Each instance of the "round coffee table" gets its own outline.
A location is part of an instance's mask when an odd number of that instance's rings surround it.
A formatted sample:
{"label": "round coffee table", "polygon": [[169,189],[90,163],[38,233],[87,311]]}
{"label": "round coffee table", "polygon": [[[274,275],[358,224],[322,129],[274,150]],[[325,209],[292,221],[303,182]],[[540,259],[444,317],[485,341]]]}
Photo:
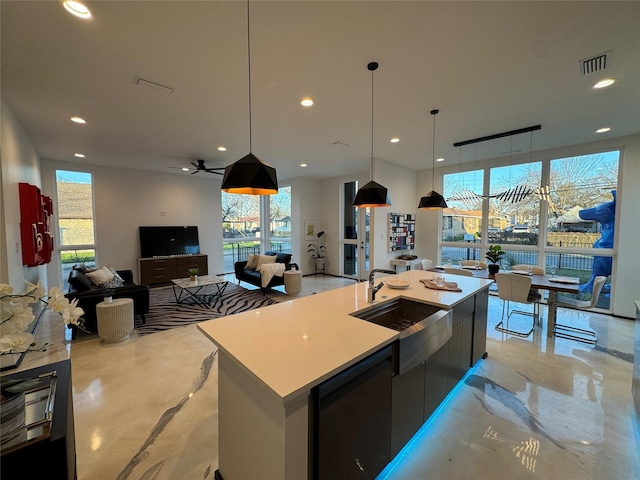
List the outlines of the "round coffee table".
{"label": "round coffee table", "polygon": [[298,295],[302,291],[301,286],[302,272],[299,270],[289,270],[284,272],[284,284],[286,293],[290,296],[294,296]]}
{"label": "round coffee table", "polygon": [[110,303],[101,302],[96,305],[98,335],[107,343],[115,343],[123,341],[127,339],[134,328],[134,313],[133,300],[130,298],[113,299]]}

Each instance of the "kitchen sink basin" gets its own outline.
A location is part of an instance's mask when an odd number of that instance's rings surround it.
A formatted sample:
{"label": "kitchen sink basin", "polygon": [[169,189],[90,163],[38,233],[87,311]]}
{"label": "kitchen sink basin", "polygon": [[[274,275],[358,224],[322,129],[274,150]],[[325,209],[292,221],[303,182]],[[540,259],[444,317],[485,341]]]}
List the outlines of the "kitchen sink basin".
{"label": "kitchen sink basin", "polygon": [[350,314],[355,317],[400,332],[397,347],[397,373],[401,374],[421,363],[435,353],[448,341],[452,334],[452,312],[435,306],[400,297]]}

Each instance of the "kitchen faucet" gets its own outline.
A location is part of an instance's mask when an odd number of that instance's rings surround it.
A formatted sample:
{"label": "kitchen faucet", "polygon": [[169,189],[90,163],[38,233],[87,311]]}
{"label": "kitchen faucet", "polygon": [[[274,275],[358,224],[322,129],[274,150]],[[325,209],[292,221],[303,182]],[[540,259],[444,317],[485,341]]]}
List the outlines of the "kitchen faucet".
{"label": "kitchen faucet", "polygon": [[375,273],[396,274],[396,271],[392,270],[380,269],[372,269],[369,274],[369,288],[367,292],[367,302],[372,303],[375,299],[375,295],[377,292],[384,284],[382,281],[378,286],[374,286],[374,277]]}

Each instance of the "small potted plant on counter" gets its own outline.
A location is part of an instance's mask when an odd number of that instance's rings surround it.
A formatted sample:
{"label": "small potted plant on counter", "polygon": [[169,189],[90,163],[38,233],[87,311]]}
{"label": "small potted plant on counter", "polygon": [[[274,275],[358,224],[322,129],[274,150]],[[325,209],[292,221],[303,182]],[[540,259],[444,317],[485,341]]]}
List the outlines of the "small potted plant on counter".
{"label": "small potted plant on counter", "polygon": [[485,258],[491,262],[487,267],[490,274],[498,273],[500,267],[499,262],[506,253],[499,244],[490,246],[485,255]]}
{"label": "small potted plant on counter", "polygon": [[189,277],[190,281],[196,281],[199,271],[199,269],[195,267],[194,268],[190,268],[188,269]]}

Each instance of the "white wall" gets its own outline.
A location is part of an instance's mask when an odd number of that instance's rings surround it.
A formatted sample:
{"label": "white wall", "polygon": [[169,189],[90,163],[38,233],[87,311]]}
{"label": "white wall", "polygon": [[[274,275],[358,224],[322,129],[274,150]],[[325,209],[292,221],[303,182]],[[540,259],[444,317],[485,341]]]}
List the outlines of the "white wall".
{"label": "white wall", "polygon": [[322,213],[324,209],[324,198],[321,192],[321,181],[305,178],[297,178],[287,182],[291,187],[292,196],[291,201],[291,215],[293,228],[291,241],[292,243],[292,261],[298,264],[304,276],[315,272],[313,261],[307,252],[309,241],[305,240],[304,225],[305,220],[317,221],[318,232],[324,229],[324,221],[322,217]]}
{"label": "white wall", "polygon": [[385,161],[377,160],[376,167],[376,181],[387,188],[391,203],[391,207],[377,208],[373,209],[373,215],[374,219],[371,234],[373,250],[373,261],[372,268],[391,269],[390,260],[401,254],[396,251],[390,252],[388,248],[388,223],[389,213],[413,214],[417,212],[416,190],[415,171]]}
{"label": "white wall", "polygon": [[[45,193],[55,199],[55,169],[63,169],[90,172],[93,176],[95,207],[96,245],[96,264],[103,265],[109,263],[116,269],[130,269],[134,271],[134,277],[138,279],[138,265],[139,249],[138,226],[198,225],[201,253],[208,254],[209,274],[223,273],[222,247],[220,177],[200,175],[180,175],[96,166],[83,166],[79,164],[52,161],[43,159],[41,163],[43,187]],[[50,278],[60,281],[60,274],[57,262],[51,262],[49,272]],[[161,211],[166,211],[166,215],[161,215]]]}
{"label": "white wall", "polygon": [[[640,255],[638,245],[640,237],[640,159],[640,134],[626,137],[583,144],[544,151],[534,152],[534,160],[545,158],[560,158],[588,154],[600,151],[623,148],[623,155],[619,173],[620,185],[617,194],[618,216],[616,238],[618,253],[617,267],[612,273],[613,295],[613,311],[615,315],[634,318],[635,314],[633,302],[640,298]],[[441,229],[442,215],[440,211],[419,211],[417,216],[416,235],[418,245],[417,254],[438,261],[438,240]],[[431,170],[417,171],[418,197],[431,190]],[[435,189],[442,194],[441,174],[458,171],[458,164],[436,169]],[[478,168],[504,164],[504,157],[478,162]],[[513,160],[515,164],[522,159],[514,156]],[[469,169],[468,163],[463,168]]]}
{"label": "white wall", "polygon": [[[382,160],[376,159],[376,181],[387,188],[392,203],[390,207],[375,208],[370,222],[370,242],[371,268],[390,268],[389,260],[398,255],[397,252],[389,252],[387,239],[388,231],[388,213],[415,213],[417,208],[415,184],[415,171]],[[325,231],[327,237],[326,242],[328,253],[327,273],[339,275],[341,271],[340,258],[340,243],[341,235],[343,183],[357,180],[360,187],[370,180],[370,172],[361,172],[358,174],[332,178],[321,181],[322,203],[322,227]]]}
{"label": "white wall", "polygon": [[41,187],[41,180],[39,168],[39,157],[26,133],[4,100],[0,98],[0,136],[1,142],[0,155],[2,199],[1,206],[1,213],[3,225],[3,230],[0,240],[0,283],[6,283],[12,285],[15,291],[23,291],[25,280],[35,283],[40,279],[48,289],[45,266],[31,267],[23,267],[20,228],[19,193],[18,184],[24,182]]}

